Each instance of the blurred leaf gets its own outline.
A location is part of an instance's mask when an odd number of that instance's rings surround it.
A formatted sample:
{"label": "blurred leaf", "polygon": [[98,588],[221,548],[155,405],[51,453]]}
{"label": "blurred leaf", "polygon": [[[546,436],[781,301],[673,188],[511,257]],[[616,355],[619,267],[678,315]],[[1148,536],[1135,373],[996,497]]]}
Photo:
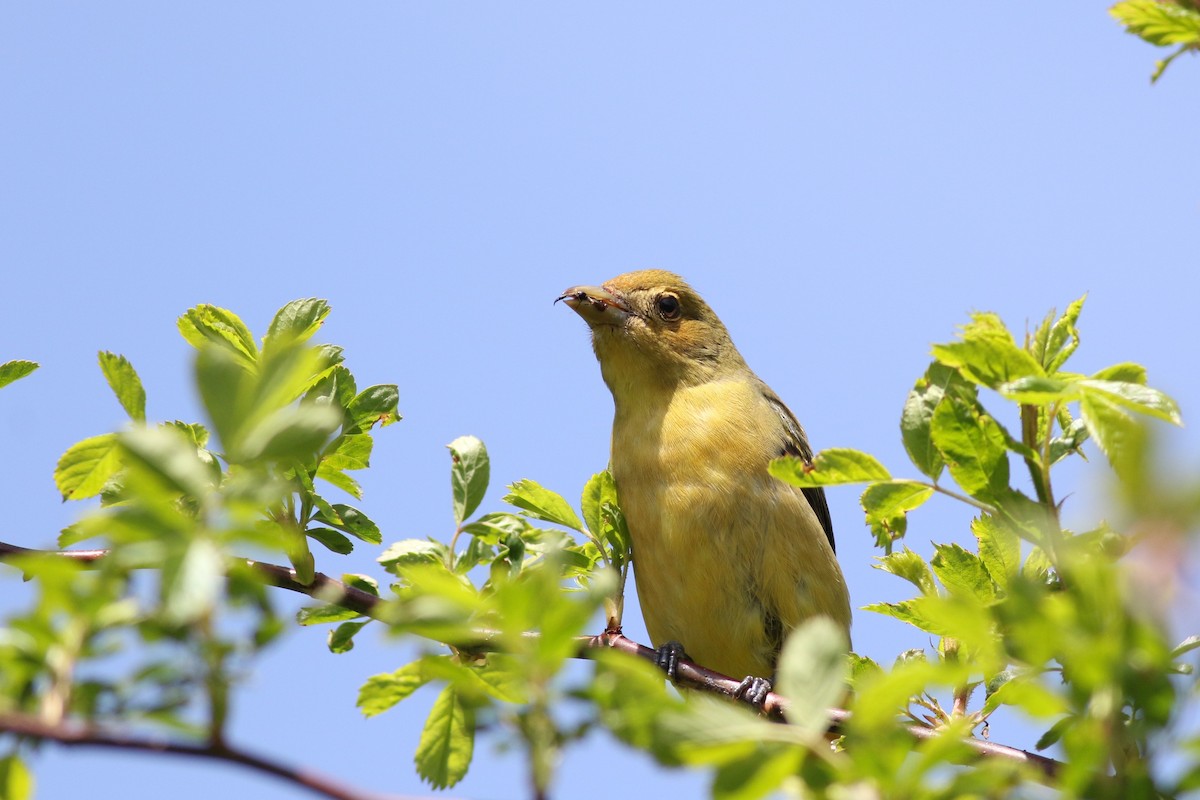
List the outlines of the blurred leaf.
{"label": "blurred leaf", "polygon": [[38,368],[39,364],[35,362],[24,360],[13,360],[0,364],[0,389],[28,375]]}
{"label": "blurred leaf", "polygon": [[447,546],[441,542],[427,540],[409,539],[391,544],[376,560],[390,572],[394,572],[397,568],[417,564],[439,562],[444,562],[448,551]]}
{"label": "blurred leaf", "polygon": [[146,394],[138,375],[128,360],[123,356],[102,350],[98,355],[100,367],[108,383],[122,406],[131,419],[140,422],[145,422],[145,412]]}
{"label": "blurred leaf", "polygon": [[466,775],[473,753],[475,726],[475,711],[463,702],[454,687],[448,686],[439,694],[427,719],[421,735],[415,757],[418,774],[436,789],[444,789],[455,785]]}
{"label": "blurred leaf", "polygon": [[523,479],[509,485],[509,493],[502,500],[523,510],[527,516],[558,524],[580,532],[585,530],[583,524],[565,499],[553,492],[528,479]]}
{"label": "blurred leaf", "polygon": [[7,800],[33,800],[35,782],[33,776],[19,756],[14,753],[0,759],[0,798]]}
{"label": "blurred leaf", "polygon": [[341,425],[341,414],[334,408],[308,405],[282,407],[245,432],[240,449],[240,458],[247,460],[267,459],[272,460],[310,459],[322,449],[332,434]]}
{"label": "blurred leaf", "polygon": [[838,705],[846,691],[848,641],[843,631],[828,617],[816,616],[804,622],[788,636],[778,661],[776,682],[779,692],[790,699],[786,716],[789,723],[814,738],[823,735],[828,727],[829,717],[828,710]]}
{"label": "blurred leaf", "polygon": [[264,352],[309,339],[325,320],[331,310],[326,300],[313,298],[291,301],[279,309],[272,321],[263,342]]}
{"label": "blurred leaf", "polygon": [[451,478],[455,521],[459,526],[475,511],[485,495],[490,478],[490,461],[484,443],[474,436],[461,436],[446,446],[451,450],[452,464]]}
{"label": "blurred leaf", "polygon": [[1091,378],[1103,381],[1112,381],[1145,385],[1147,381],[1147,373],[1144,366],[1130,362],[1123,362],[1097,371]]}
{"label": "blurred leaf", "polygon": [[116,434],[109,433],[83,440],[73,445],[62,455],[57,463],[54,474],[55,483],[64,501],[83,499],[97,495],[107,482],[121,468],[120,451]]}
{"label": "blurred leaf", "polygon": [[1072,453],[1079,453],[1082,445],[1089,436],[1085,421],[1081,418],[1072,420],[1064,429],[1062,435],[1052,438],[1050,443],[1049,456],[1051,466]]}
{"label": "blurred leaf", "polygon": [[877,569],[888,572],[904,579],[915,585],[925,595],[937,595],[937,590],[932,573],[924,559],[918,554],[906,547],[903,551],[891,553],[882,557],[877,557],[878,564],[872,565]]}
{"label": "blurred leaf", "polygon": [[208,304],[200,304],[184,313],[177,321],[178,328],[186,341],[194,347],[203,350],[208,342],[215,343],[227,352],[236,355],[243,364],[252,365],[258,360],[258,351],[253,336],[237,315],[230,311]]}
{"label": "blurred leaf", "polygon": [[162,576],[163,586],[164,615],[173,622],[183,624],[193,622],[210,613],[219,597],[224,580],[224,555],[212,540],[206,537],[197,537],[190,542],[179,558],[170,558],[164,565]]}
{"label": "blurred leaf", "polygon": [[337,623],[358,618],[363,615],[355,611],[333,604],[310,607],[305,607],[298,610],[296,618],[299,625],[306,626]]}
{"label": "blurred leaf", "polygon": [[1110,7],[1110,14],[1125,26],[1127,31],[1156,46],[1166,46],[1178,44],[1200,44],[1200,11],[1181,3],[1146,0],[1123,0]]}
{"label": "blurred leaf", "polygon": [[890,474],[874,457],[860,451],[843,448],[832,448],[817,453],[810,465],[797,457],[783,457],[772,460],[769,465],[770,474],[794,486],[805,488],[852,483],[890,480]]}
{"label": "blurred leaf", "polygon": [[119,434],[118,439],[130,463],[137,463],[150,470],[167,485],[188,497],[199,499],[205,498],[214,488],[213,472],[200,458],[194,444],[176,427],[167,426],[155,428],[134,428]]}
{"label": "blurred leaf", "polygon": [[878,546],[890,547],[891,542],[903,536],[906,530],[907,512],[921,506],[934,492],[932,487],[912,481],[902,480],[894,480],[886,482],[872,483],[861,495],[860,504],[866,514],[866,520],[874,535]]}
{"label": "blurred leaf", "polygon": [[1178,406],[1175,401],[1164,393],[1138,383],[1091,379],[1085,379],[1078,382],[1084,397],[1102,396],[1109,400],[1132,410],[1178,425],[1183,424]]}

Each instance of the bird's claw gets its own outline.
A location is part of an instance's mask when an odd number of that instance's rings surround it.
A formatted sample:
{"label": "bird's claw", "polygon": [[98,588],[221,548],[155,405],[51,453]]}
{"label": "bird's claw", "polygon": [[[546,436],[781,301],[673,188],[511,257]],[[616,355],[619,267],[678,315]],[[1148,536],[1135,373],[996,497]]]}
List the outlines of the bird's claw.
{"label": "bird's claw", "polygon": [[746,676],[732,694],[734,698],[748,704],[761,712],[764,708],[767,697],[772,690],[772,682],[766,679],[752,676]]}
{"label": "bird's claw", "polygon": [[676,641],[669,641],[655,650],[655,664],[664,671],[669,679],[673,682],[677,680],[678,663],[681,659],[688,660],[687,655],[682,644]]}

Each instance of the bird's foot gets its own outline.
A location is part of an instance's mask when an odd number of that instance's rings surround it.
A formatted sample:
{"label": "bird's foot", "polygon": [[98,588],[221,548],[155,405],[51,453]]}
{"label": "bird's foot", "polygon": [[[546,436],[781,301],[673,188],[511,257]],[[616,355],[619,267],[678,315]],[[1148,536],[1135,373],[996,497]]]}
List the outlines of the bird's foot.
{"label": "bird's foot", "polygon": [[735,690],[732,697],[748,704],[760,712],[764,711],[765,702],[773,687],[771,681],[766,679],[747,675]]}
{"label": "bird's foot", "polygon": [[669,641],[655,650],[655,664],[666,673],[668,678],[673,682],[677,680],[678,663],[681,659],[689,660],[682,644],[676,641]]}

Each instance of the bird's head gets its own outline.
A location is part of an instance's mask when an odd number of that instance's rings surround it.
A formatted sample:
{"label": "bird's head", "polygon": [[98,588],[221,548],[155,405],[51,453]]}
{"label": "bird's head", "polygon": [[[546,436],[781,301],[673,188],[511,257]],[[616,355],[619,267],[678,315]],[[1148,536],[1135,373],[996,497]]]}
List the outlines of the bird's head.
{"label": "bird's head", "polygon": [[606,382],[616,395],[623,386],[644,390],[656,386],[690,385],[711,380],[728,370],[744,368],[744,363],[734,347],[725,327],[707,303],[678,275],[661,270],[647,270],[622,274],[600,286],[578,286],[568,289],[559,297],[588,323],[593,335],[593,344]]}

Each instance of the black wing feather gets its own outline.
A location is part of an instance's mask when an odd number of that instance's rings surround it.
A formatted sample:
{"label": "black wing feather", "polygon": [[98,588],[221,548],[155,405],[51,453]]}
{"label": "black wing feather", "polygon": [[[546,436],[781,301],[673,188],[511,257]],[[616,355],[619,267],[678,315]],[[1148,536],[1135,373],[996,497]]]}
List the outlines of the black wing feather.
{"label": "black wing feather", "polygon": [[[783,454],[798,457],[811,464],[813,453],[802,428],[791,412],[775,394],[764,384],[762,388],[765,399],[771,404],[783,423],[784,437],[781,448]],[[836,546],[831,516],[823,487],[801,489],[816,515],[826,535],[832,549],[836,554]]]}

